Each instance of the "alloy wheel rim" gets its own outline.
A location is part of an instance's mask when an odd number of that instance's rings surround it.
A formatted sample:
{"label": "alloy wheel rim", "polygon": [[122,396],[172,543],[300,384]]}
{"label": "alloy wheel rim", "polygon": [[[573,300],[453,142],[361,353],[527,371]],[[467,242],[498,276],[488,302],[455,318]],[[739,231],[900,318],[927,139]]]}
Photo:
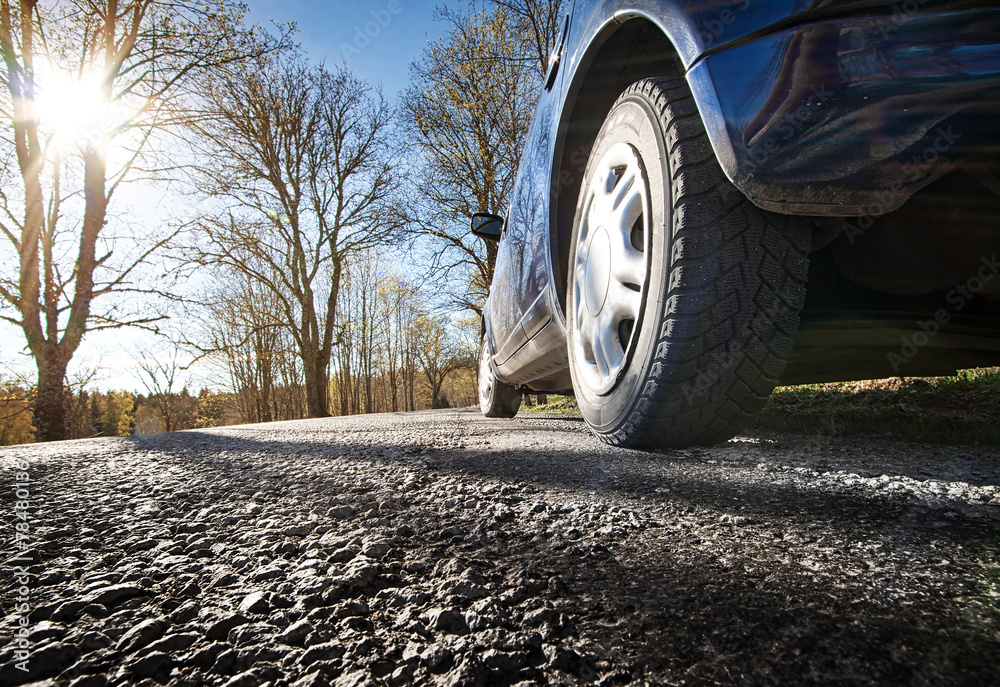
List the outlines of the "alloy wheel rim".
{"label": "alloy wheel rim", "polygon": [[479,391],[481,404],[488,402],[491,396],[493,383],[492,372],[489,361],[486,343],[481,348],[479,366]]}
{"label": "alloy wheel rim", "polygon": [[611,391],[626,368],[635,338],[639,331],[649,271],[649,201],[648,182],[641,158],[634,147],[625,143],[617,143],[605,152],[588,179],[573,268],[574,282],[573,318],[576,367],[581,380],[594,394],[605,394]]}

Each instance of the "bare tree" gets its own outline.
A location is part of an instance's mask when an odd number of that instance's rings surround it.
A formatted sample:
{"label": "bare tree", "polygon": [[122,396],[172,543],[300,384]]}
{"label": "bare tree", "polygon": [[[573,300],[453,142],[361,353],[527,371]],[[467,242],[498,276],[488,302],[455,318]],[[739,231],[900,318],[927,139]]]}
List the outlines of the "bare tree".
{"label": "bare tree", "polygon": [[508,11],[501,8],[491,11],[479,10],[467,15],[443,14],[453,25],[448,37],[428,47],[421,58],[411,66],[413,83],[404,100],[404,112],[411,139],[423,159],[415,184],[420,200],[416,220],[418,231],[432,239],[433,265],[441,281],[461,284],[454,296],[457,306],[480,313],[492,276],[497,248],[492,244],[486,245],[469,235],[468,218],[479,211],[504,214],[541,80],[531,61],[524,58],[524,40],[516,35],[516,20]]}
{"label": "bare tree", "polygon": [[[0,48],[3,64],[0,110],[6,123],[0,134],[0,153],[11,163],[6,170],[0,201],[1,264],[0,273],[0,317],[20,327],[38,369],[34,422],[39,441],[66,438],[65,381],[67,367],[87,331],[132,325],[153,326],[160,316],[107,296],[150,291],[135,285],[137,270],[167,239],[157,234],[127,250],[128,237],[139,233],[133,229],[115,238],[107,223],[113,198],[123,183],[152,174],[156,135],[182,116],[196,80],[207,71],[261,54],[274,47],[241,27],[242,5],[231,0],[207,0],[195,3],[166,0],[66,0],[50,2],[0,0]],[[107,305],[95,310],[96,298]]]}
{"label": "bare tree", "polygon": [[415,410],[416,362],[415,347],[412,336],[414,320],[417,316],[418,290],[416,286],[395,275],[391,275],[381,284],[380,293],[382,301],[381,313],[385,320],[385,329],[389,332],[388,339],[385,343],[389,353],[386,374],[390,404],[387,410],[395,412],[401,409],[410,411]]}
{"label": "bare tree", "polygon": [[329,415],[329,364],[339,334],[335,314],[344,268],[351,254],[393,238],[403,219],[393,204],[397,183],[389,136],[392,112],[382,96],[344,69],[310,68],[299,59],[278,59],[261,62],[256,69],[233,71],[211,83],[208,94],[214,116],[196,127],[205,148],[200,167],[202,187],[228,208],[201,223],[199,242],[187,254],[197,264],[239,271],[257,282],[280,309],[302,359],[308,417],[321,417]]}
{"label": "bare tree", "polygon": [[455,337],[450,333],[445,325],[428,314],[422,314],[414,324],[417,357],[429,387],[432,409],[444,407],[441,391],[444,382],[455,372],[461,369],[468,369],[474,365],[473,357],[469,351],[461,347]]}
{"label": "bare tree", "polygon": [[385,355],[389,337],[389,331],[383,328],[386,319],[375,316],[386,305],[382,302],[379,285],[382,275],[376,256],[370,252],[358,253],[347,269],[337,313],[338,320],[342,325],[342,334],[336,364],[336,372],[341,414],[375,412],[378,406],[377,391],[377,379],[386,364]]}
{"label": "bare tree", "polygon": [[148,352],[134,351],[138,369],[137,377],[148,393],[147,401],[162,417],[166,431],[170,432],[186,428],[192,424],[197,403],[184,387],[178,392],[179,375],[184,369],[181,346],[174,343],[167,347]]}
{"label": "bare tree", "polygon": [[525,44],[519,54],[511,57],[519,58],[530,56],[540,78],[547,72],[549,61],[557,46],[563,29],[563,20],[569,3],[565,0],[489,0],[493,5],[506,11],[515,19],[518,29],[515,35],[521,36]]}
{"label": "bare tree", "polygon": [[67,439],[78,439],[96,436],[98,432],[93,422],[93,413],[94,393],[91,387],[100,374],[100,367],[80,367],[67,379],[65,400],[67,435]]}
{"label": "bare tree", "polygon": [[212,273],[211,291],[200,313],[201,328],[192,338],[198,340],[194,345],[203,356],[221,360],[229,383],[236,397],[242,420],[246,422],[261,422],[302,418],[304,411],[300,365],[281,312],[268,292],[245,273],[219,269]]}
{"label": "bare tree", "polygon": [[[345,267],[336,312],[339,334],[330,366],[331,411],[342,415],[417,409],[444,405],[444,399],[468,401],[475,398],[475,377],[471,353],[478,345],[477,337],[459,337],[466,327],[446,328],[427,313],[425,293],[407,281],[374,250],[356,252]],[[210,306],[202,310],[203,332],[196,335],[207,358],[222,367],[234,393],[230,400],[240,408],[239,417],[245,422],[301,417],[303,408],[291,402],[302,398],[301,373],[280,308],[257,281],[244,274],[215,269],[212,280],[220,285],[209,297]],[[202,424],[214,421],[207,416],[213,413],[206,406]],[[467,329],[478,331],[473,322]]]}
{"label": "bare tree", "polygon": [[399,284],[399,279],[384,263],[373,250],[355,255],[347,270],[338,305],[337,318],[342,327],[342,336],[333,363],[333,381],[341,414],[367,413],[398,409],[401,359],[398,336],[394,328],[399,317],[407,318],[398,309],[405,312],[412,308],[413,302],[402,300],[394,287]]}

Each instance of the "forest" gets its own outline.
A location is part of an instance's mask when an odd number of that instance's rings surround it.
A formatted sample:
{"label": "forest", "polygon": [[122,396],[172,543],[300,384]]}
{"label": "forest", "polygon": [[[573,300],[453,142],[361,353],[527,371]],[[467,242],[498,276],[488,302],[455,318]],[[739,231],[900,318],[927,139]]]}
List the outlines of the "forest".
{"label": "forest", "polygon": [[[343,65],[314,62],[297,44],[294,25],[252,26],[241,3],[227,0],[192,3],[167,0],[1,0],[0,5],[2,190],[0,194],[0,320],[19,334],[32,369],[0,360],[0,445],[366,413],[475,405],[481,311],[492,276],[496,248],[468,234],[469,216],[478,211],[503,214],[565,3],[556,0],[475,0],[438,7],[435,15],[448,29],[409,66],[409,88],[391,98]],[[107,365],[134,368],[134,386],[110,391],[100,384],[101,372],[75,360],[85,339],[103,331],[147,332],[146,343]]]}

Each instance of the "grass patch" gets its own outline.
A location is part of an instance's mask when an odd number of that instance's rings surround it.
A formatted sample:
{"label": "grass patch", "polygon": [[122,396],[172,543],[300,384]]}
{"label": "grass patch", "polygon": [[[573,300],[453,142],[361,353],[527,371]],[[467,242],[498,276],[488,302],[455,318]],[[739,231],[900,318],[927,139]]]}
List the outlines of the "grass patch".
{"label": "grass patch", "polygon": [[[897,378],[837,383],[803,385],[777,388],[751,429],[830,435],[861,435],[886,436],[927,442],[1000,445],[1000,368],[982,368],[962,371],[953,376],[926,378]],[[521,413],[551,413],[579,416],[580,412],[573,396],[549,395],[545,404],[528,407],[522,404]]]}
{"label": "grass patch", "polygon": [[959,371],[955,376],[926,378],[901,378],[781,387],[775,391],[752,428],[834,435],[838,434],[889,435],[896,437],[931,442],[1000,444],[1000,367]]}
{"label": "grass patch", "polygon": [[[546,403],[527,406],[523,403],[519,411],[521,413],[547,413],[560,414],[579,417],[580,413],[574,396],[553,395],[547,395],[546,399]],[[533,404],[536,397],[532,397]]]}

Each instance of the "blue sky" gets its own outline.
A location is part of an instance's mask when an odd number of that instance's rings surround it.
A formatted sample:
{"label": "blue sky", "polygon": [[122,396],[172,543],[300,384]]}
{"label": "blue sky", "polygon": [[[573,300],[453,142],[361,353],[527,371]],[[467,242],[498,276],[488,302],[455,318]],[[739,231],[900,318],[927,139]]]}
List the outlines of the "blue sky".
{"label": "blue sky", "polygon": [[435,6],[447,5],[459,8],[465,3],[457,0],[247,0],[250,9],[248,21],[265,25],[272,19],[281,23],[296,22],[299,33],[296,37],[313,62],[325,61],[329,64],[340,64],[347,56],[347,63],[357,75],[375,84],[382,83],[386,97],[392,98],[408,85],[408,65],[421,54],[428,41],[440,39],[448,30],[445,22],[433,20]]}

